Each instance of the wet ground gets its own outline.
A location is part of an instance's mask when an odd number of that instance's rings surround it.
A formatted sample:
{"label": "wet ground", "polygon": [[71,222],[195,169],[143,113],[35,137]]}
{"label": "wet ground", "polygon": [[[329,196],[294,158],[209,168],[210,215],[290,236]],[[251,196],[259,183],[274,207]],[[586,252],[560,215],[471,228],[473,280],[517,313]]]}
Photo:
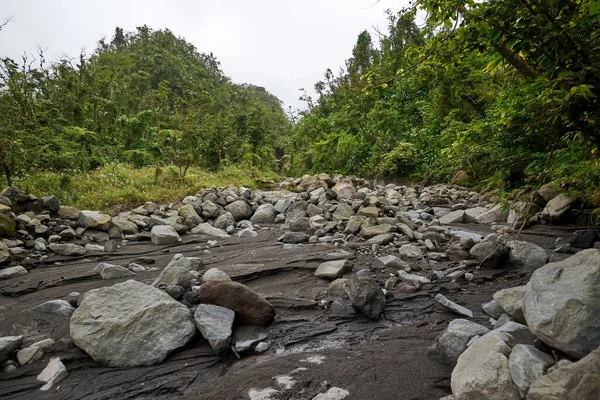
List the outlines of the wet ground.
{"label": "wet ground", "polygon": [[[340,249],[332,245],[314,244],[283,246],[276,241],[281,232],[275,228],[260,231],[258,238],[248,239],[233,238],[219,240],[216,247],[206,244],[211,238],[199,235],[185,235],[183,243],[169,246],[156,246],[148,242],[128,243],[116,253],[94,258],[73,258],[55,257],[31,270],[28,275],[0,282],[0,336],[24,334],[27,344],[50,336],[57,343],[46,351],[43,359],[9,374],[0,372],[0,399],[13,399],[309,399],[334,387],[349,393],[345,399],[438,399],[450,393],[450,368],[428,358],[426,351],[436,336],[457,316],[440,310],[433,298],[439,292],[474,311],[474,321],[487,325],[488,318],[481,309],[481,304],[491,299],[494,292],[502,288],[524,284],[532,272],[524,269],[478,270],[472,282],[462,281],[457,289],[446,281],[424,286],[418,293],[396,293],[389,298],[382,320],[374,322],[359,315],[350,320],[331,320],[322,303],[329,282],[314,277],[313,272],[321,262],[342,257],[352,259],[356,270],[369,267],[383,278],[395,271],[382,270],[372,254],[361,254],[359,246]],[[124,263],[141,256],[154,258],[156,267],[162,269],[176,253],[203,258],[207,268],[217,267],[228,273],[233,279],[244,283],[267,298],[277,309],[277,319],[268,329],[271,347],[265,354],[219,357],[214,355],[207,342],[200,338],[158,366],[125,369],[101,367],[73,344],[68,334],[69,318],[39,313],[33,308],[49,299],[72,299],[69,294],[115,284],[126,279],[103,280],[91,270],[100,262]],[[566,256],[550,254],[557,238],[569,238],[570,229],[538,226],[520,233],[519,239],[536,243],[549,251],[552,261]],[[38,390],[43,385],[35,379],[51,357],[60,356],[70,375],[47,393]],[[456,227],[484,234],[491,233],[488,226],[465,225]],[[138,273],[134,279],[150,283],[160,271]]]}

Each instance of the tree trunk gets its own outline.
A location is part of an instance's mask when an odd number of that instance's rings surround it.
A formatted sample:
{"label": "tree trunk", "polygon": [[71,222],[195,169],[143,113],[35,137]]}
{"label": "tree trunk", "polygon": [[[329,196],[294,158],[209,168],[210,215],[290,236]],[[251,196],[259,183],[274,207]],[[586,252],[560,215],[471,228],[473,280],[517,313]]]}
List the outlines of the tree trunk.
{"label": "tree trunk", "polygon": [[12,175],[10,167],[6,162],[2,162],[2,165],[5,177],[7,182],[7,186],[12,186]]}
{"label": "tree trunk", "polygon": [[522,75],[529,78],[534,79],[538,78],[539,74],[518,54],[511,49],[506,46],[503,40],[493,45],[511,65]]}

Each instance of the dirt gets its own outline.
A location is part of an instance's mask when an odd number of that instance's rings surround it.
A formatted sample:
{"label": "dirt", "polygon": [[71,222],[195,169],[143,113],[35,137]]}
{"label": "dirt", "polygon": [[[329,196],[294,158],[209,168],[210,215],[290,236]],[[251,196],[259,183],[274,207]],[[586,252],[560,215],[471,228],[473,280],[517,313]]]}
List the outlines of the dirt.
{"label": "dirt", "polygon": [[[0,336],[24,334],[27,344],[50,336],[57,343],[45,352],[43,359],[9,374],[0,371],[0,398],[5,399],[295,399],[310,399],[334,386],[349,392],[347,399],[438,399],[449,394],[451,368],[430,359],[426,353],[436,336],[457,316],[441,310],[433,298],[438,292],[474,311],[474,321],[487,325],[488,318],[482,311],[481,304],[491,299],[494,292],[501,288],[525,284],[532,271],[524,269],[479,270],[473,282],[462,281],[458,290],[446,281],[424,286],[419,292],[392,295],[388,301],[383,319],[373,322],[359,315],[349,320],[330,320],[322,302],[329,282],[314,277],[313,273],[320,262],[342,257],[352,259],[356,270],[370,267],[383,279],[393,271],[381,270],[373,254],[362,255],[356,248],[341,249],[331,245],[317,244],[283,246],[276,241],[281,231],[275,228],[260,231],[259,237],[252,239],[220,239],[214,248],[207,244],[208,236],[186,235],[183,243],[169,246],[156,246],[148,242],[128,243],[115,253],[96,258],[79,258],[53,257],[34,267],[27,275],[0,282]],[[201,337],[157,366],[124,369],[101,367],[74,345],[69,338],[69,318],[37,312],[34,308],[45,301],[55,299],[74,299],[68,294],[114,284],[126,279],[102,280],[91,271],[99,262],[124,263],[141,256],[152,258],[159,269],[165,266],[176,253],[203,258],[207,268],[218,267],[264,296],[276,307],[277,317],[269,332],[270,349],[265,354],[217,357],[206,342]],[[548,250],[552,261],[567,257],[550,253],[557,238],[570,236],[569,229],[540,226],[521,232],[519,239],[535,243]],[[47,393],[38,390],[42,385],[36,378],[51,357],[60,356],[70,375]],[[136,274],[135,279],[149,283],[158,275],[158,271]],[[456,228],[487,234],[489,226],[463,225]]]}

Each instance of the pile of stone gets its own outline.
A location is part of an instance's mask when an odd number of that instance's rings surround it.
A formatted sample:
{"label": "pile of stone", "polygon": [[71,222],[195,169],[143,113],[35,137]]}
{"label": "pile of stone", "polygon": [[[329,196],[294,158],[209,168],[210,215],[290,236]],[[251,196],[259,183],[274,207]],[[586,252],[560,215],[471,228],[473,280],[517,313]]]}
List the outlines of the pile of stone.
{"label": "pile of stone", "polygon": [[[284,243],[332,243],[342,246],[351,241],[362,241],[376,249],[391,245],[398,248],[407,245],[402,252],[418,258],[419,252],[411,242],[416,242],[421,251],[431,251],[430,258],[467,258],[469,238],[463,235],[461,245],[445,227],[463,223],[489,224],[493,232],[504,232],[534,220],[558,221],[577,202],[549,185],[532,194],[522,195],[508,208],[493,203],[496,199],[492,194],[482,195],[456,185],[415,186],[379,185],[360,179],[321,174],[284,180],[277,192],[264,192],[232,187],[206,189],[177,203],[160,205],[150,202],[114,217],[98,211],[81,210],[62,205],[54,195],[41,199],[29,194],[24,194],[14,187],[5,188],[0,194],[0,265],[12,267],[0,273],[0,280],[26,274],[27,267],[43,261],[53,254],[82,257],[116,251],[126,241],[149,240],[158,245],[177,244],[184,233],[201,234],[221,239],[236,235],[246,238],[256,237],[261,226],[277,224],[285,231],[279,239]],[[591,229],[576,231],[568,243],[561,243],[559,251],[569,252],[571,247],[580,248],[600,247],[597,231]],[[505,261],[506,252],[486,260],[487,265]]]}
{"label": "pile of stone", "polygon": [[454,400],[484,399],[573,400],[598,398],[600,391],[600,250],[588,249],[559,262],[550,263],[536,270],[526,286],[504,289],[494,294],[494,299],[483,305],[483,309],[490,317],[491,329],[464,319],[453,320],[430,349],[430,355],[438,361],[454,367],[451,382]]}
{"label": "pile of stone", "polygon": [[158,245],[176,244],[181,241],[180,235],[189,232],[219,238],[226,238],[236,233],[241,237],[256,237],[258,224],[272,224],[279,214],[273,205],[256,193],[244,188],[233,188],[204,190],[195,196],[187,196],[181,203],[161,205],[149,202],[131,211],[113,217],[98,211],[83,210],[61,205],[55,195],[40,199],[33,195],[21,193],[17,187],[7,187],[0,193],[0,239],[0,266],[10,267],[0,270],[0,280],[27,274],[27,266],[44,261],[54,254],[65,256],[90,256],[116,251],[126,241],[149,240]]}
{"label": "pile of stone", "polygon": [[[279,239],[285,244],[294,245],[300,243],[332,243],[340,246],[359,245],[358,251],[364,253],[366,248],[377,256],[378,263],[370,268],[390,273],[388,278],[378,283],[385,293],[412,292],[441,284],[456,288],[462,283],[477,279],[480,268],[501,268],[524,267],[535,270],[548,262],[546,251],[537,245],[511,239],[496,225],[507,221],[508,212],[474,192],[457,186],[439,185],[428,187],[383,186],[367,185],[364,181],[344,178],[335,180],[319,175],[284,181],[281,187],[300,191],[297,197],[277,200],[275,207],[285,213],[285,221],[280,227],[288,231]],[[353,272],[353,267],[347,259],[327,261],[317,268],[314,276],[333,281],[331,290],[340,296],[329,296],[334,315],[340,315],[343,310],[348,317],[360,309],[346,298],[343,276]],[[459,229],[461,223],[488,224],[493,232],[485,237]]]}

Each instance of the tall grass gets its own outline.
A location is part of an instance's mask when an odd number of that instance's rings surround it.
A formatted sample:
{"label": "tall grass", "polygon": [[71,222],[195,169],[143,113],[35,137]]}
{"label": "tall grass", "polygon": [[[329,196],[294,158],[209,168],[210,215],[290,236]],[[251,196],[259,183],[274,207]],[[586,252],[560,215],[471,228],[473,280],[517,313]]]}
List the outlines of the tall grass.
{"label": "tall grass", "polygon": [[265,180],[277,180],[277,175],[271,171],[262,171],[234,166],[227,167],[217,172],[211,172],[191,167],[183,179],[175,167],[147,167],[138,169],[125,165],[105,166],[85,174],[73,174],[44,171],[36,172],[15,181],[14,185],[19,187],[22,191],[41,197],[51,195],[57,196],[63,205],[68,205],[81,209],[101,210],[111,212],[138,206],[147,201],[159,202],[171,202],[183,199],[185,196],[197,193],[200,189],[214,186],[223,187],[230,185],[258,188]]}

